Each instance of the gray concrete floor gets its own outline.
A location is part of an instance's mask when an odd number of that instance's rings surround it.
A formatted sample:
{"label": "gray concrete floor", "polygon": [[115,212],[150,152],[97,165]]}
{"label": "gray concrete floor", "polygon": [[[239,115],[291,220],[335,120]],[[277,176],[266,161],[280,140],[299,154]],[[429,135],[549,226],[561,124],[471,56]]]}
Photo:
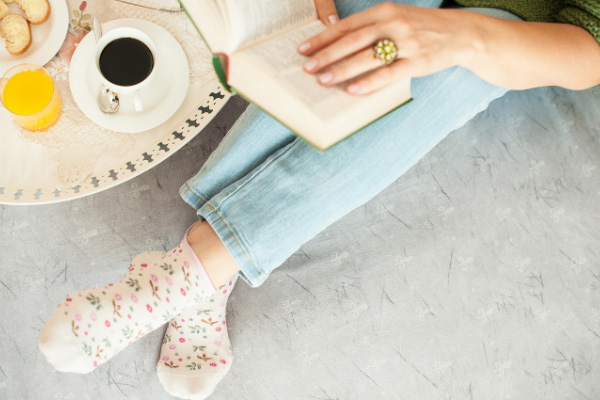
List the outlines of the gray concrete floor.
{"label": "gray concrete floor", "polygon": [[[577,93],[549,89],[507,94],[474,120],[452,134],[391,187],[320,234],[289,259],[261,288],[251,289],[240,280],[228,303],[229,330],[235,356],[233,367],[211,399],[600,399],[598,376],[600,368],[600,165],[598,89]],[[154,331],[87,376],[56,373],[36,348],[40,328],[66,294],[87,287],[105,284],[120,279],[132,257],[140,252],[171,248],[197,217],[177,194],[180,185],[197,171],[244,108],[243,102],[231,101],[210,125],[181,151],[136,179],[90,197],[53,205],[24,207],[0,205],[0,399],[62,400],[97,399],[171,399],[158,382],[155,371],[163,330]]]}

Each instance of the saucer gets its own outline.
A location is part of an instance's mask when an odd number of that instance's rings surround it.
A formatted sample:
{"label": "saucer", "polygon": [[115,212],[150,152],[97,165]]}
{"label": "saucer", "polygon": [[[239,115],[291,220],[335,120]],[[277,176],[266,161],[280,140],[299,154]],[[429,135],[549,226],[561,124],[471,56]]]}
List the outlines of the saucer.
{"label": "saucer", "polygon": [[168,88],[159,102],[139,112],[134,111],[133,100],[130,96],[120,98],[120,109],[114,114],[104,114],[98,107],[97,98],[101,88],[101,83],[94,66],[95,39],[93,34],[86,35],[74,52],[69,71],[69,83],[74,100],[85,115],[98,125],[110,130],[126,133],[135,133],[145,131],[153,128],[168,120],[178,109],[185,99],[189,85],[189,67],[187,58],[179,42],[165,29],[153,23],[139,19],[126,18],[102,23],[102,28],[105,32],[118,27],[132,27],[140,30],[150,37],[158,50],[156,64],[158,68],[156,79],[164,79],[170,81],[164,87]]}

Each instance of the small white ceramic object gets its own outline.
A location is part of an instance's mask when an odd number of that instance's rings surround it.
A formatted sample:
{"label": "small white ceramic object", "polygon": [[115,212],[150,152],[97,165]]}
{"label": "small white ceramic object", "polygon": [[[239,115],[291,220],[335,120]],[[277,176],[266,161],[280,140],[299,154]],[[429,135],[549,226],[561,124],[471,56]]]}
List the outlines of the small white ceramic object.
{"label": "small white ceramic object", "polygon": [[[161,68],[161,60],[157,56],[157,50],[153,42],[148,35],[138,29],[130,27],[118,27],[107,31],[103,30],[100,40],[96,42],[94,59],[96,72],[104,87],[117,94],[120,99],[128,96],[132,96],[135,110],[139,112],[156,102],[164,93],[167,88],[168,79],[156,79],[157,73]],[[122,38],[131,38],[139,41],[146,45],[152,54],[154,61],[153,69],[150,73],[144,80],[137,84],[129,86],[121,86],[114,83],[105,78],[100,68],[100,56],[107,45],[116,40]]]}
{"label": "small white ceramic object", "polygon": [[[69,11],[65,0],[49,0],[51,8],[51,12],[48,20],[39,25],[35,25],[31,24],[32,42],[29,48],[22,55],[14,55],[9,53],[6,49],[3,39],[0,38],[0,76],[14,66],[19,64],[28,63],[43,66],[51,60],[61,47],[65,39],[69,24]],[[12,2],[7,4],[11,13],[24,14],[19,8],[16,3]]]}
{"label": "small white ceramic object", "polygon": [[187,58],[179,42],[165,29],[149,21],[126,18],[107,22],[102,25],[103,34],[102,41],[114,30],[120,35],[124,32],[116,28],[131,28],[147,36],[153,43],[155,54],[155,68],[152,73],[152,79],[146,83],[147,78],[138,89],[143,106],[141,111],[136,111],[135,96],[128,92],[123,94],[115,89],[119,96],[119,111],[111,114],[102,113],[98,105],[97,98],[104,82],[98,70],[96,61],[97,49],[94,35],[87,35],[80,43],[72,58],[69,74],[69,84],[75,101],[84,114],[97,124],[103,127],[117,132],[134,133],[145,131],[154,128],[168,119],[178,110],[186,96],[189,85],[189,67]]}

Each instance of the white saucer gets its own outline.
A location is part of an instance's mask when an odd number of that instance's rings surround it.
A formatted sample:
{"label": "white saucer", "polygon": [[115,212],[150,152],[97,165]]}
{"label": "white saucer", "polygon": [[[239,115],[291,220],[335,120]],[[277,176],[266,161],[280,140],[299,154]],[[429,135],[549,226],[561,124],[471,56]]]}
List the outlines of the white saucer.
{"label": "white saucer", "polygon": [[159,103],[140,112],[134,112],[132,104],[132,99],[120,98],[120,110],[112,114],[105,114],[98,108],[97,97],[102,87],[94,65],[95,39],[93,33],[88,34],[80,43],[75,51],[71,62],[69,76],[70,88],[75,101],[84,114],[97,124],[107,129],[119,132],[134,133],[145,131],[154,128],[167,120],[176,112],[183,102],[187,93],[189,85],[189,67],[187,58],[179,42],[165,29],[153,23],[144,20],[127,18],[105,22],[102,26],[103,31],[125,26],[137,28],[147,34],[153,41],[157,49],[157,56],[156,65],[159,69],[156,78],[169,80],[167,91]]}
{"label": "white saucer", "polygon": [[[21,55],[14,55],[9,53],[5,47],[4,40],[0,39],[0,77],[13,66],[24,63],[29,63],[42,66],[51,60],[59,50],[64,42],[69,25],[69,12],[67,6],[66,0],[49,0],[51,11],[48,20],[41,24],[37,25],[30,24],[32,39],[30,47]],[[7,5],[11,13],[15,13],[21,15],[25,15],[13,1]]]}

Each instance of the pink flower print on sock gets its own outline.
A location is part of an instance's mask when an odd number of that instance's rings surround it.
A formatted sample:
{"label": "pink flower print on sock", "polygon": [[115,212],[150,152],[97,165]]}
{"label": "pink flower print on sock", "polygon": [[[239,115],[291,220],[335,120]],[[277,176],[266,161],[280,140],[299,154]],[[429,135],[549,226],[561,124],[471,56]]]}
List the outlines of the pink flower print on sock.
{"label": "pink flower print on sock", "polygon": [[186,340],[184,338],[180,338],[179,340],[181,343],[185,343]]}
{"label": "pink flower print on sock", "polygon": [[170,358],[167,356],[165,356],[161,359],[164,361],[168,361]]}
{"label": "pink flower print on sock", "polygon": [[137,297],[133,294],[132,293],[130,297],[133,302],[133,303],[137,303],[138,301]]}
{"label": "pink flower print on sock", "polygon": [[156,284],[158,281],[158,277],[156,275],[152,274],[151,273],[151,278]]}
{"label": "pink flower print on sock", "polygon": [[75,314],[75,318],[77,321],[81,321],[82,318],[80,314],[78,313]]}
{"label": "pink flower print on sock", "polygon": [[183,261],[185,262],[183,263],[185,268],[188,269],[190,268],[190,266],[188,262],[187,261]]}
{"label": "pink flower print on sock", "polygon": [[115,294],[115,298],[117,301],[121,301],[122,299],[121,295],[117,293]]}
{"label": "pink flower print on sock", "polygon": [[108,328],[109,327],[111,326],[110,321],[106,320],[105,319],[105,324]]}
{"label": "pink flower print on sock", "polygon": [[172,344],[169,346],[169,349],[174,350],[176,347],[176,345]]}
{"label": "pink flower print on sock", "polygon": [[152,308],[148,303],[146,306],[146,307],[149,312],[152,313],[153,309]]}
{"label": "pink flower print on sock", "polygon": [[168,276],[166,276],[165,279],[166,281],[169,286],[173,286],[173,283],[170,277]]}
{"label": "pink flower print on sock", "polygon": [[[217,288],[213,296],[194,307],[189,308],[176,318],[172,319],[165,336],[161,350],[161,357],[167,355],[173,357],[178,369],[161,360],[157,366],[157,371],[160,382],[169,393],[182,398],[198,398],[196,394],[203,392],[204,398],[211,393],[205,388],[214,388],[227,372],[232,364],[231,347],[227,332],[225,316],[227,299],[232,291],[237,275],[232,280]],[[172,341],[178,343],[176,350],[168,348]],[[192,285],[183,286],[188,292],[195,289]],[[183,270],[184,274],[189,273],[193,275],[191,270]],[[176,361],[179,356],[187,363]],[[190,269],[192,263],[190,259]]]}
{"label": "pink flower print on sock", "polygon": [[90,317],[92,321],[96,321],[97,319],[97,315],[93,312],[91,312],[90,315]]}
{"label": "pink flower print on sock", "polygon": [[186,296],[186,292],[183,287],[182,289],[181,287],[181,292],[183,296]]}

